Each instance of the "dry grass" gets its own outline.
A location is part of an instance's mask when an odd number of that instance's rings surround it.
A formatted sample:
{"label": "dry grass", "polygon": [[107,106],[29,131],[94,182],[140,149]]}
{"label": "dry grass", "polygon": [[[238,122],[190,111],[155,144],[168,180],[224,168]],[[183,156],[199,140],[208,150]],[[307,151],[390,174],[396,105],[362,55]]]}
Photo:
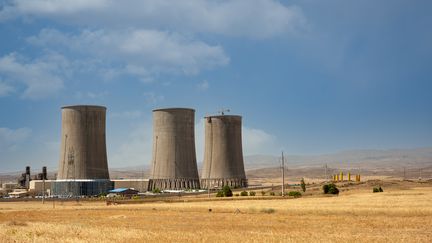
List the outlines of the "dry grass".
{"label": "dry grass", "polygon": [[[101,202],[80,202],[80,206],[73,202],[58,204],[54,210],[51,203],[44,204],[36,203],[0,203],[0,242],[144,242],[151,241],[162,242],[236,242],[240,241],[249,242],[309,242],[313,241],[326,242],[346,242],[350,241],[371,242],[432,242],[432,187],[420,187],[407,190],[389,189],[382,193],[372,193],[368,191],[352,192],[335,197],[306,197],[293,200],[277,200],[219,201],[179,203],[165,203],[161,202],[144,204],[107,206]],[[17,225],[10,222],[23,222],[25,226]]]}

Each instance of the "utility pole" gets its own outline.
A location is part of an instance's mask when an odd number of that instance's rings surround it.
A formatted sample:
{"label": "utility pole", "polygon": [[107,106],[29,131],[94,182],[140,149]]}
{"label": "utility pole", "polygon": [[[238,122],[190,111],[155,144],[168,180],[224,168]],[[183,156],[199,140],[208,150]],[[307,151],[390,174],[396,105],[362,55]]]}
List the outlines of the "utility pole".
{"label": "utility pole", "polygon": [[45,176],[43,176],[43,184],[42,187],[43,185],[42,191],[42,195],[43,193],[42,198],[42,202],[44,205],[45,199]]}
{"label": "utility pole", "polygon": [[328,178],[327,175],[327,162],[325,165],[325,180],[326,182]]}
{"label": "utility pole", "polygon": [[285,186],[285,182],[284,184],[285,179],[285,175],[284,171],[285,173],[284,159],[283,150],[282,152],[281,162],[282,164],[282,196],[284,196]]}

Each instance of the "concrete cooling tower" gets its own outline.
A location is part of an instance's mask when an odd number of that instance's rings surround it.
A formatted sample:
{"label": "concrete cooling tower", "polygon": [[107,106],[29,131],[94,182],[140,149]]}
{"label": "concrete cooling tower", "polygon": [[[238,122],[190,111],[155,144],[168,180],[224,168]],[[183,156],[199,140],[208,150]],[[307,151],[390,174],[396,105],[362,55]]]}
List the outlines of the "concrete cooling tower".
{"label": "concrete cooling tower", "polygon": [[242,151],[241,116],[230,115],[206,116],[205,129],[205,146],[203,168],[201,178],[201,188],[208,188],[221,187],[228,184],[231,187],[247,187],[247,181],[244,168],[243,154]]}
{"label": "concrete cooling tower", "polygon": [[57,180],[96,179],[109,179],[106,148],[105,129],[106,107],[98,106],[91,106],[81,105],[79,106],[68,106],[62,107],[62,123],[61,148]]}
{"label": "concrete cooling tower", "polygon": [[200,187],[196,158],[194,134],[194,118],[195,110],[186,108],[168,108],[166,109],[159,109],[153,110],[153,142],[152,175],[152,179],[149,186],[150,189],[194,189]]}

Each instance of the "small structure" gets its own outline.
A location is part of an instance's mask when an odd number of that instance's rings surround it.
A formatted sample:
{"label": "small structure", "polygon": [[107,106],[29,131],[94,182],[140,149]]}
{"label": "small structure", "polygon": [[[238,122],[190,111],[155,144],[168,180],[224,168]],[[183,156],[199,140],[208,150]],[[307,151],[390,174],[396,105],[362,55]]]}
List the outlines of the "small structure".
{"label": "small structure", "polygon": [[27,197],[29,195],[27,189],[16,189],[12,192],[8,193],[11,198],[20,198]]}
{"label": "small structure", "polygon": [[131,188],[118,188],[109,191],[109,195],[115,194],[113,195],[124,197],[131,198],[133,196],[138,194],[140,192],[137,190],[135,190]]}
{"label": "small structure", "polygon": [[143,193],[149,190],[149,179],[115,179],[110,181],[114,182],[114,189],[123,188],[133,188],[138,191]]}

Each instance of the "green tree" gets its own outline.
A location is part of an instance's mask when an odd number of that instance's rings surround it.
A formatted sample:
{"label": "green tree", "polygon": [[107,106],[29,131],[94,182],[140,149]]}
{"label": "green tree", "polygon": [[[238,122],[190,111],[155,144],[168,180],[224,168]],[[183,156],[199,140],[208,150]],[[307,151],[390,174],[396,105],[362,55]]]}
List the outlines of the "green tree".
{"label": "green tree", "polygon": [[233,194],[229,186],[227,185],[226,185],[222,188],[223,194],[225,197],[232,197],[233,195]]}
{"label": "green tree", "polygon": [[301,188],[304,193],[306,190],[306,185],[304,179],[305,178],[302,178],[300,184],[301,184]]}

